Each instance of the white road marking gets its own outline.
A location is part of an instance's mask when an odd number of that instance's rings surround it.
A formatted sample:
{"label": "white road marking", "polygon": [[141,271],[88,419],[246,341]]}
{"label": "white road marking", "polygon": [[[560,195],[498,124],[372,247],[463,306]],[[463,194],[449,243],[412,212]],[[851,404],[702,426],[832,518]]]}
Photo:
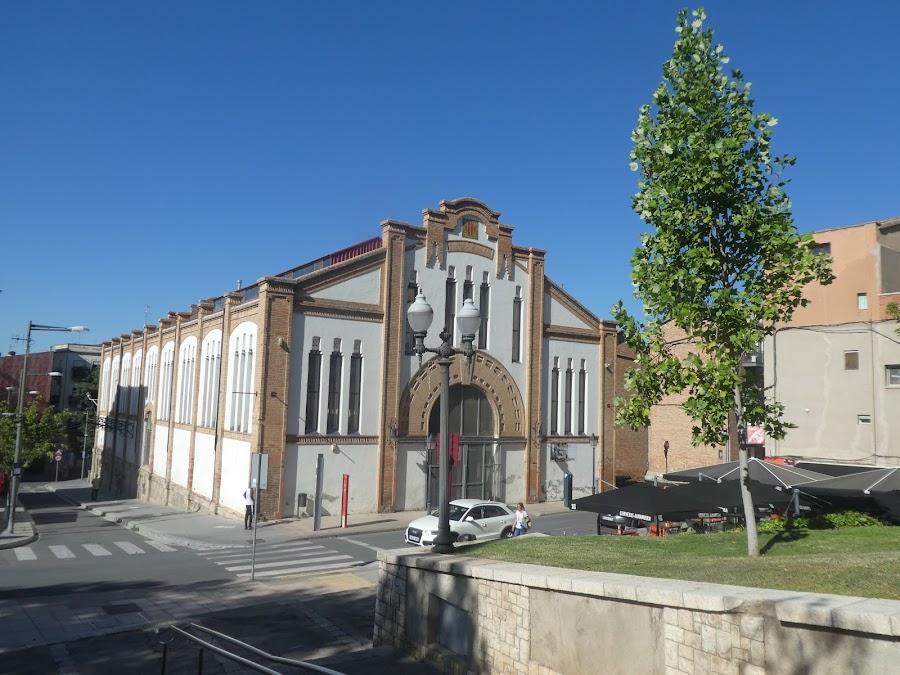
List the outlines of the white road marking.
{"label": "white road marking", "polygon": [[29,547],[19,547],[14,549],[17,559],[21,561],[28,560],[36,560],[36,555],[33,550]]}
{"label": "white road marking", "polygon": [[178,550],[163,543],[151,540],[145,540],[144,543],[162,552],[172,552]]}
{"label": "white road marking", "polygon": [[130,555],[137,554],[143,554],[144,552],[141,548],[129,542],[115,542],[113,543],[126,553]]}
{"label": "white road marking", "polygon": [[[332,556],[326,556],[304,560],[301,564],[342,560],[353,560],[352,556],[346,555],[336,555]],[[301,561],[293,560],[269,563],[259,563],[254,566],[258,569],[265,568],[282,567],[290,565],[295,565]],[[242,565],[234,567],[226,567],[225,569],[231,572],[251,569],[251,565]]]}
{"label": "white road marking", "polygon": [[76,557],[74,553],[66,546],[62,545],[52,545],[47,548],[58,558],[61,559],[67,559]]}
{"label": "white road marking", "polygon": [[95,556],[106,556],[111,555],[110,551],[99,545],[95,544],[82,544],[83,547],[90,553]]}
{"label": "white road marking", "polygon": [[[261,550],[257,550],[256,557],[272,556],[299,551],[309,551],[316,550],[313,554],[317,554],[323,550],[324,546],[306,546],[304,547],[299,547],[274,551],[266,549]],[[219,556],[215,558],[206,558],[221,565],[235,562],[239,562],[244,559],[249,560],[252,555],[251,550],[245,550],[238,554],[230,554],[226,556]]]}
{"label": "white road marking", "polygon": [[359,546],[365,547],[375,551],[379,551],[386,550],[381,547],[376,546],[351,538],[344,538],[344,541],[350,542]]}
{"label": "white road marking", "polygon": [[[289,574],[319,571],[354,567],[358,565],[358,562],[354,561],[353,562],[337,563],[304,567],[299,567],[290,569],[272,570],[258,572],[253,575],[257,578],[262,577],[284,576]],[[250,572],[237,574],[238,577],[250,577]]]}

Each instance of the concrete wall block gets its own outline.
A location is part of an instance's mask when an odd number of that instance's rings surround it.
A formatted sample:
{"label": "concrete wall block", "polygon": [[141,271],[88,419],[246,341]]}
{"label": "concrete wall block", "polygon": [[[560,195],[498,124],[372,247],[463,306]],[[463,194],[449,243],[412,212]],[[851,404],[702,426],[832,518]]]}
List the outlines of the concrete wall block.
{"label": "concrete wall block", "polygon": [[710,654],[704,651],[695,651],[694,666],[694,675],[709,675],[712,671],[711,658],[712,658]]}
{"label": "concrete wall block", "polygon": [[665,640],[680,644],[684,644],[684,630],[676,626],[667,623],[664,630]]}
{"label": "concrete wall block", "polygon": [[636,586],[635,582],[628,583],[612,581],[607,581],[603,586],[604,597],[609,598],[633,601],[637,600]]}
{"label": "concrete wall block", "polygon": [[678,667],[678,660],[679,656],[678,651],[678,644],[668,640],[665,645],[665,662],[668,667]]}
{"label": "concrete wall block", "polygon": [[685,637],[685,645],[686,645],[696,650],[701,649],[701,645],[702,643],[700,634],[697,632],[689,631],[685,631],[684,635]]}
{"label": "concrete wall block", "polygon": [[694,666],[693,661],[683,657],[679,657],[678,662],[678,668],[679,672],[684,673],[693,673],[693,668]]}
{"label": "concrete wall block", "polygon": [[708,625],[703,625],[700,632],[701,642],[701,649],[706,653],[712,655],[717,652],[717,648],[716,629]]}
{"label": "concrete wall block", "polygon": [[832,613],[832,617],[835,627],[847,630],[890,636],[894,635],[892,624],[892,617],[900,617],[900,601],[877,599],[870,599],[863,603],[835,609]]}
{"label": "concrete wall block", "polygon": [[636,587],[636,601],[651,604],[678,608],[683,607],[683,591],[679,583],[674,586],[660,580],[653,583],[642,584]]}
{"label": "concrete wall block", "polygon": [[750,655],[749,662],[756,666],[764,667],[766,660],[765,642],[753,640],[750,644]]}
{"label": "concrete wall block", "polygon": [[[695,631],[694,613],[690,610],[684,609],[674,610],[671,611],[676,611],[677,615],[677,625],[687,631]],[[666,611],[670,611],[668,607]]]}
{"label": "concrete wall block", "polygon": [[743,664],[740,671],[741,675],[766,675],[766,672],[764,668],[760,666],[747,664]]}
{"label": "concrete wall block", "polygon": [[725,658],[731,658],[732,638],[730,630],[716,630],[717,652],[718,656]]}
{"label": "concrete wall block", "polygon": [[729,660],[718,656],[712,656],[710,660],[711,666],[711,672],[715,675],[732,675],[732,673],[737,673],[737,669],[736,664]]}
{"label": "concrete wall block", "polygon": [[834,627],[833,614],[834,609],[842,608],[859,603],[865,602],[865,598],[812,594],[803,597],[776,603],[776,615],[779,621],[784,622],[830,627]]}
{"label": "concrete wall block", "polygon": [[764,636],[764,621],[763,617],[750,615],[745,614],[741,616],[741,635],[752,640],[762,640]]}

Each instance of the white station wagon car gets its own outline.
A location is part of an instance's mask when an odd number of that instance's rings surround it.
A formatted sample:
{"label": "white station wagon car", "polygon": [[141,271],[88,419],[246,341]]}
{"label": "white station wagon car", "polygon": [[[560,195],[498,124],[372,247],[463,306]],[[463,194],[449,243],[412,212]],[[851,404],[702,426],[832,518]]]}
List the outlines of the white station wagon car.
{"label": "white station wagon car", "polygon": [[[515,513],[506,505],[500,502],[471,499],[458,499],[450,502],[449,507],[450,531],[456,535],[458,541],[484,540],[510,537],[515,523]],[[438,511],[434,511],[432,515],[423,516],[411,522],[405,531],[405,541],[409,544],[424,546],[431,546],[438,531]]]}

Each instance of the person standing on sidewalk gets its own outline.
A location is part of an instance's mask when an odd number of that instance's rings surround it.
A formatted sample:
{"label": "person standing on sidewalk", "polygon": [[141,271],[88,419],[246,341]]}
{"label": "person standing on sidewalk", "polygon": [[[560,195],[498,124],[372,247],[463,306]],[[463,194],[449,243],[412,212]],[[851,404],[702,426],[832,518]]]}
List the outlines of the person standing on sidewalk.
{"label": "person standing on sidewalk", "polygon": [[531,521],[530,518],[525,510],[523,503],[518,503],[515,513],[516,520],[513,532],[513,536],[520,536],[526,533]]}
{"label": "person standing on sidewalk", "polygon": [[100,488],[100,480],[99,476],[95,476],[91,482],[91,500],[96,501],[98,497],[98,493]]}
{"label": "person standing on sidewalk", "polygon": [[245,503],[246,507],[245,512],[245,517],[244,522],[245,530],[251,529],[253,519],[254,507],[253,490],[252,486],[248,486],[244,493]]}

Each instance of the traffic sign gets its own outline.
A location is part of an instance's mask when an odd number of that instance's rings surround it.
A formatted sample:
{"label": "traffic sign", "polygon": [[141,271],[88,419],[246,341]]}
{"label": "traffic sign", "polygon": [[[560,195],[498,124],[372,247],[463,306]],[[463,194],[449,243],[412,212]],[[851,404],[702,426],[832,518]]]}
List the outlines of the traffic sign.
{"label": "traffic sign", "polygon": [[62,451],[60,450],[55,451],[54,460],[56,462],[60,462],[62,459]]}

